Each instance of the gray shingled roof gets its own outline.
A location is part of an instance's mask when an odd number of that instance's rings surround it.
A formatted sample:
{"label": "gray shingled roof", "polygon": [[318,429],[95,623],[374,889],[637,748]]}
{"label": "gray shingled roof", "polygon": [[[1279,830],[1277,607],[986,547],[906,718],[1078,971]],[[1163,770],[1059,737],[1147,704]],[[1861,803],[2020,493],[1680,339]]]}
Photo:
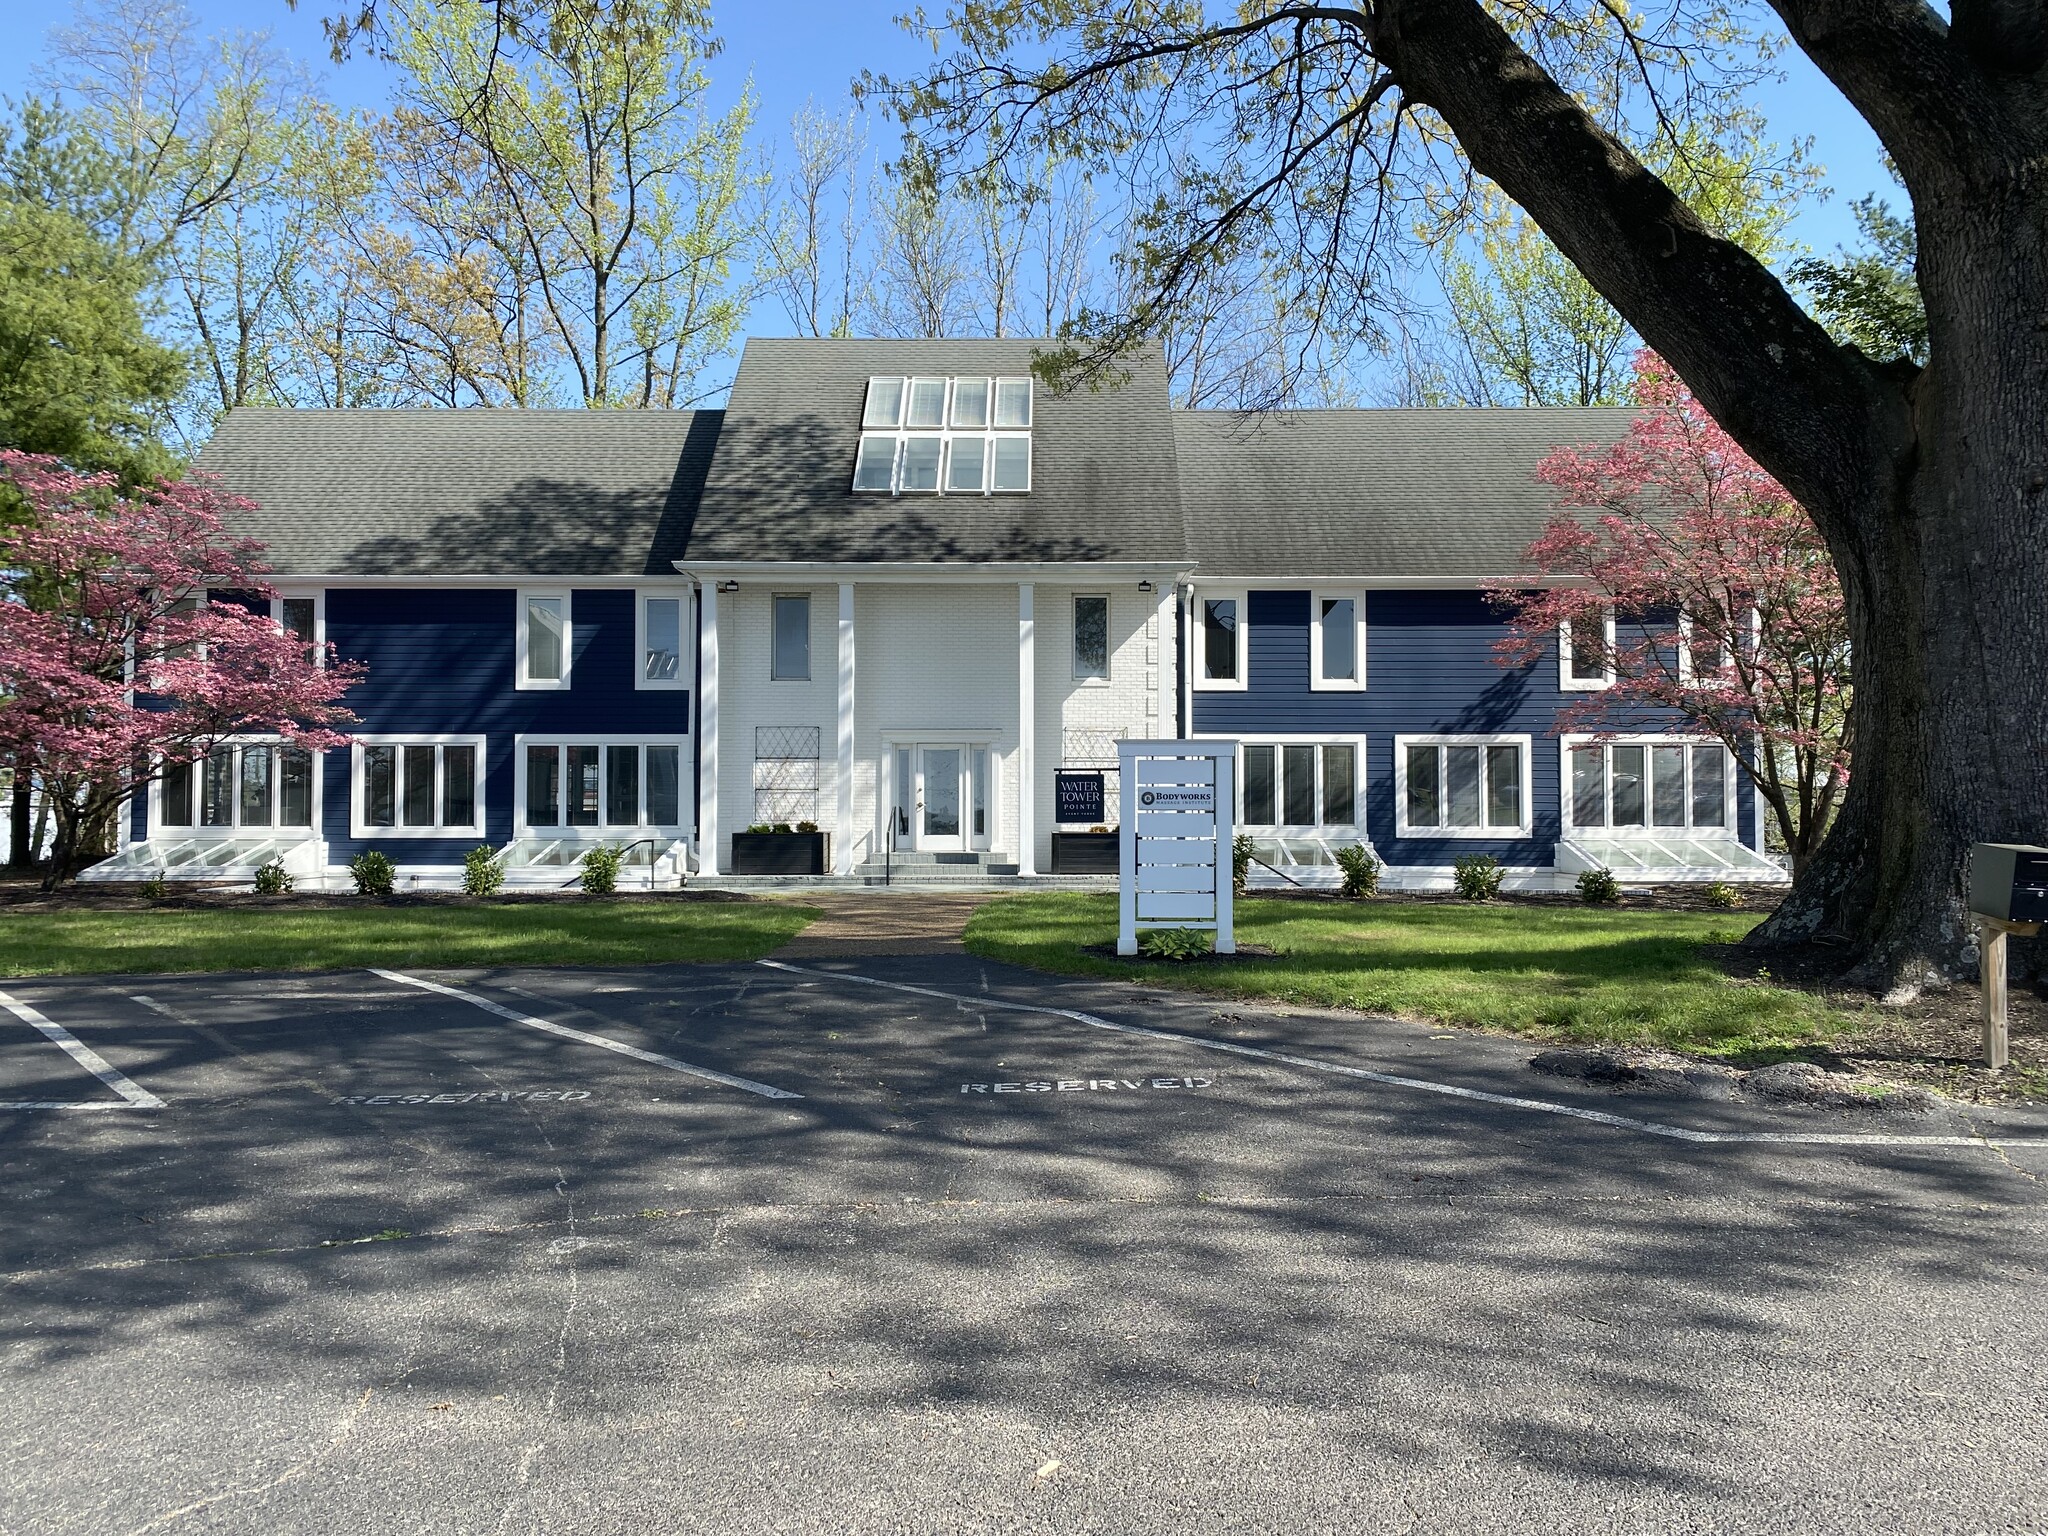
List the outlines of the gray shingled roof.
{"label": "gray shingled roof", "polygon": [[867,382],[870,376],[1026,374],[1040,342],[1013,340],[754,339],[746,345],[688,554],[695,559],[846,561],[1181,561],[1186,545],[1174,486],[1174,451],[1164,366],[1156,348],[1137,358],[1122,388],[1057,397],[1041,386],[1034,393],[1032,492],[1006,496],[892,496],[854,493],[850,488]]}
{"label": "gray shingled roof", "polygon": [[672,561],[683,553],[722,417],[719,411],[451,410],[317,410],[243,408],[228,413],[197,463],[260,508],[233,520],[235,529],[265,542],[268,561],[279,574],[672,575]]}
{"label": "gray shingled roof", "polygon": [[1521,568],[1523,552],[1555,509],[1555,492],[1534,477],[1539,461],[1559,446],[1612,443],[1622,436],[1633,413],[1627,409],[1430,409],[1290,411],[1261,417],[1209,411],[1174,413],[1180,485],[1191,554],[1202,571],[1225,576],[1331,575],[1472,578],[1509,575]]}

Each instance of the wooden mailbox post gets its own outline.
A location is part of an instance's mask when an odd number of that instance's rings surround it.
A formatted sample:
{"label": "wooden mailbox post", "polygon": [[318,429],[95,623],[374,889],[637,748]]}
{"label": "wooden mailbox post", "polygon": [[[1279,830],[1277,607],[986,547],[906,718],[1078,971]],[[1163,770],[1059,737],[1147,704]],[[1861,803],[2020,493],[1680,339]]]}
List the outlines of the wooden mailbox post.
{"label": "wooden mailbox post", "polygon": [[2048,916],[2048,849],[2029,845],[1979,843],[1973,846],[1970,867],[1970,908],[1978,928],[1980,947],[1980,978],[1984,1015],[1984,1059],[1991,1070],[2003,1070],[2008,1064],[2007,936],[2035,936]]}

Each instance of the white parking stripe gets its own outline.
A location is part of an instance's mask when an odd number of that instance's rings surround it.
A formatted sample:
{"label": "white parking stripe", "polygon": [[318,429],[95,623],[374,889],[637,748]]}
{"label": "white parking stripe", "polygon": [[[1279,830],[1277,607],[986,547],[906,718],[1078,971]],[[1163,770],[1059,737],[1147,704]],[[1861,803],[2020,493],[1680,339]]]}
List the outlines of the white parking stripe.
{"label": "white parking stripe", "polygon": [[556,1036],[599,1047],[647,1063],[773,1099],[786,1100],[799,1099],[804,1096],[760,1082],[702,1067],[602,1036],[524,1014],[469,991],[378,968],[368,968],[379,977],[461,1000],[515,1023]]}
{"label": "white parking stripe", "polygon": [[984,1010],[1003,1010],[1064,1018],[1102,1030],[1274,1062],[1419,1091],[1582,1120],[1684,1142],[1707,1144],[1769,1144],[1846,1146],[2048,1147],[2048,1138],[2008,1138],[1973,1136],[1920,1136],[1877,1133],[1793,1133],[1700,1131],[1561,1103],[1500,1094],[1182,1033],[1118,1023],[1076,1010],[1003,1001],[988,997],[953,993],[844,972],[821,970],[763,959],[757,964],[779,970],[940,999]]}
{"label": "white parking stripe", "polygon": [[162,1109],[166,1101],[142,1088],[63,1027],[48,1019],[34,1008],[4,992],[0,992],[0,1004],[37,1030],[120,1097],[121,1103],[72,1103],[60,1101],[22,1101],[0,1102],[0,1110],[77,1110]]}

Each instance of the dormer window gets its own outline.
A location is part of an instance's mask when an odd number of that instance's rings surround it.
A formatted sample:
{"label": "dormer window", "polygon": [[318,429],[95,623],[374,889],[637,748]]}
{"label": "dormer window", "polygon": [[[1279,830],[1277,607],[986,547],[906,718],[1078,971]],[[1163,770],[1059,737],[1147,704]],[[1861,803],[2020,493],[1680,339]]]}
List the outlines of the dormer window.
{"label": "dormer window", "polygon": [[869,379],[852,486],[855,492],[969,495],[1028,492],[1031,488],[1031,440],[1033,381],[1028,377],[961,376],[952,378],[880,376]]}

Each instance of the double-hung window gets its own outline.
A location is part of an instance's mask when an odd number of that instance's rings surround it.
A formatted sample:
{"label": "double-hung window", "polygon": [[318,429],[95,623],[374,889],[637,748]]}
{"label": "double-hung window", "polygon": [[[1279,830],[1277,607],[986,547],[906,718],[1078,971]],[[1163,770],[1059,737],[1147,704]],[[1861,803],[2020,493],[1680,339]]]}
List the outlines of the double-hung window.
{"label": "double-hung window", "polygon": [[1682,683],[1698,686],[1712,685],[1725,679],[1732,663],[1729,643],[1730,625],[1718,607],[1702,607],[1679,614],[1677,629],[1677,673]]}
{"label": "double-hung window", "polygon": [[1110,598],[1105,594],[1076,594],[1073,599],[1073,679],[1082,682],[1107,682],[1110,677]]}
{"label": "double-hung window", "polygon": [[1194,651],[1193,673],[1197,689],[1240,690],[1247,688],[1248,660],[1248,629],[1245,619],[1247,594],[1243,592],[1197,591],[1193,601],[1192,647]]}
{"label": "double-hung window", "polygon": [[1526,736],[1461,736],[1397,737],[1395,744],[1397,834],[1404,837],[1470,836],[1475,837],[1526,836],[1530,830],[1530,738]]}
{"label": "double-hung window", "polygon": [[1364,593],[1320,591],[1311,593],[1310,682],[1311,690],[1330,691],[1359,690],[1365,688],[1366,637]]}
{"label": "double-hung window", "polygon": [[1028,492],[1031,488],[1032,378],[983,376],[927,377],[882,376],[868,380],[852,486],[857,493],[977,495]]}
{"label": "double-hung window", "polygon": [[640,658],[635,687],[644,690],[671,690],[687,688],[691,679],[684,665],[684,627],[687,608],[686,598],[678,592],[639,593],[637,600],[637,653]]}
{"label": "double-hung window", "polygon": [[167,763],[155,788],[156,823],[159,828],[201,828],[228,835],[238,830],[311,829],[315,820],[315,757],[309,750],[276,742],[238,741],[219,743],[201,760]]}
{"label": "double-hung window", "polygon": [[1248,741],[1241,746],[1239,819],[1246,828],[1356,828],[1360,823],[1359,790],[1364,741],[1287,740],[1274,742]]}
{"label": "double-hung window", "polygon": [[1566,739],[1567,781],[1564,795],[1567,825],[1575,829],[1601,829],[1612,832],[1726,832],[1732,825],[1733,762],[1723,744],[1679,737],[1624,738],[1601,742]]}
{"label": "double-hung window", "polygon": [[534,738],[522,736],[516,741],[518,828],[524,834],[537,835],[560,830],[571,834],[637,827],[675,829],[686,824],[682,789],[683,737],[622,741],[593,736]]}
{"label": "double-hung window", "polygon": [[484,757],[484,737],[478,736],[359,737],[352,746],[351,833],[358,838],[426,838],[476,835],[482,828]]}
{"label": "double-hung window", "polygon": [[809,594],[775,594],[772,599],[771,663],[770,676],[773,681],[808,681],[811,677],[811,603]]}
{"label": "double-hung window", "polygon": [[1559,625],[1560,689],[1566,691],[1594,691],[1611,687],[1615,680],[1613,665],[1616,641],[1615,616],[1610,608],[1594,616],[1585,616],[1578,620],[1565,620]]}
{"label": "double-hung window", "polygon": [[567,590],[543,590],[523,589],[518,592],[516,634],[517,666],[516,688],[523,690],[563,690],[569,688],[573,657],[571,595]]}

